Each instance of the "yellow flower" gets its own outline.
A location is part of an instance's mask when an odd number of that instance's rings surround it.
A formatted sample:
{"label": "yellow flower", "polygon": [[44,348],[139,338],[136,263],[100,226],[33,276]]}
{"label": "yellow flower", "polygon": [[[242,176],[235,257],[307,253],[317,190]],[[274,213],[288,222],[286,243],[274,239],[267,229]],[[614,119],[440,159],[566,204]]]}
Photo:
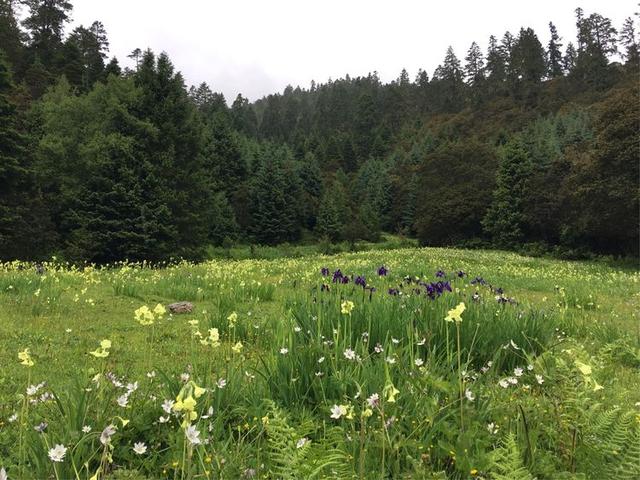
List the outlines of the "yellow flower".
{"label": "yellow flower", "polygon": [[383,392],[383,394],[386,395],[386,399],[388,403],[395,403],[396,401],[395,397],[401,392],[392,384],[388,384],[384,387]]}
{"label": "yellow flower", "polygon": [[236,353],[240,353],[243,347],[242,343],[239,340],[232,348],[232,350]]}
{"label": "yellow flower", "polygon": [[454,309],[449,310],[448,314],[445,318],[446,321],[451,322],[462,322],[462,318],[461,316],[464,311],[465,311],[466,307],[464,302],[460,302]]}
{"label": "yellow flower", "polygon": [[105,358],[110,355],[109,354],[109,350],[111,347],[111,341],[107,339],[105,339],[100,342],[100,346],[96,350],[88,352],[91,355],[97,358]]}
{"label": "yellow flower", "polygon": [[238,317],[237,313],[234,310],[227,318],[227,319],[229,322],[229,326],[232,327],[236,324]]}
{"label": "yellow flower", "polygon": [[153,313],[157,315],[159,319],[160,318],[163,317],[166,312],[166,308],[161,304],[157,304],[153,311]]}
{"label": "yellow flower", "polygon": [[575,363],[576,366],[584,376],[588,376],[592,374],[592,368],[588,365],[576,360]]}
{"label": "yellow flower", "polygon": [[366,408],[362,413],[362,415],[364,418],[368,418],[372,416],[373,415],[373,411],[370,408]]}
{"label": "yellow flower", "polygon": [[154,315],[152,311],[145,305],[134,311],[135,318],[141,325],[145,326],[150,325],[154,323]]}
{"label": "yellow flower", "polygon": [[355,306],[353,302],[351,301],[343,301],[341,305],[341,313],[344,315],[350,315]]}
{"label": "yellow flower", "polygon": [[34,366],[34,362],[32,359],[28,348],[27,348],[22,351],[18,353],[18,357],[21,362],[20,363],[25,366],[30,367]]}
{"label": "yellow flower", "polygon": [[100,342],[100,347],[103,349],[110,349],[112,345],[112,343],[110,340],[106,339],[105,339]]}
{"label": "yellow flower", "polygon": [[200,398],[205,392],[206,394],[206,389],[200,387],[194,384],[194,394],[196,398]]}
{"label": "yellow flower", "polygon": [[220,346],[220,339],[219,332],[217,328],[212,328],[208,330],[209,334],[209,336],[205,339],[201,340],[202,345],[209,345],[215,348]]}

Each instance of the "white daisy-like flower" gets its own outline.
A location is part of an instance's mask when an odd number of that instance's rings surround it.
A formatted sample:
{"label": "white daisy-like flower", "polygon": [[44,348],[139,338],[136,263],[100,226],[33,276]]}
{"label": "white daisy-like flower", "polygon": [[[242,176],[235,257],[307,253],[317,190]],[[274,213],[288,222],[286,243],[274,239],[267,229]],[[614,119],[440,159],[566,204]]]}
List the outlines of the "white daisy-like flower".
{"label": "white daisy-like flower", "polygon": [[380,343],[377,343],[374,348],[374,352],[378,354],[382,353],[384,350]]}
{"label": "white daisy-like flower", "polygon": [[517,377],[519,377],[523,375],[523,369],[518,367],[514,369],[514,375]]}
{"label": "white daisy-like flower", "polygon": [[294,327],[294,331],[297,333],[298,333],[302,330],[301,329],[299,326],[295,326],[297,327]]}
{"label": "white daisy-like flower", "polygon": [[104,445],[110,444],[111,438],[115,433],[116,429],[115,425],[111,424],[106,427],[102,432],[100,436],[100,442]]}
{"label": "white daisy-like flower", "polygon": [[503,379],[498,382],[501,387],[506,389],[507,388],[509,387],[509,383],[507,379]]}
{"label": "white daisy-like flower", "polygon": [[356,352],[350,348],[347,348],[343,353],[344,357],[349,360],[355,360],[356,358]]}
{"label": "white daisy-like flower", "polygon": [[299,439],[296,444],[296,448],[301,448],[305,445],[311,441],[308,438],[304,437],[300,439]]}
{"label": "white daisy-like flower", "polygon": [[182,373],[180,376],[180,380],[184,383],[188,382],[190,378],[190,374],[188,373]]}
{"label": "white daisy-like flower", "polygon": [[146,375],[147,377],[151,379],[156,377],[156,373],[155,370],[153,370],[149,372]]}
{"label": "white daisy-like flower", "polygon": [[487,425],[487,429],[489,432],[489,433],[493,435],[497,433],[499,429],[498,425],[497,425],[492,422]]}
{"label": "white daisy-like flower", "polygon": [[139,386],[138,382],[137,381],[133,383],[128,383],[126,387],[128,393],[131,393],[137,390]]}
{"label": "white daisy-like flower", "polygon": [[542,375],[536,374],[535,377],[538,384],[540,384],[540,385],[544,383],[544,379]]}
{"label": "white daisy-like flower", "polygon": [[323,356],[324,357],[320,357],[317,362],[318,363],[323,363],[325,361],[325,357]]}
{"label": "white daisy-like flower", "polygon": [[373,393],[372,395],[367,398],[367,403],[369,407],[374,408],[378,407],[380,402],[380,398],[378,393]]}
{"label": "white daisy-like flower", "polygon": [[330,417],[334,419],[338,419],[347,414],[347,409],[345,406],[341,405],[334,405],[331,409],[331,415]]}
{"label": "white daisy-like flower", "polygon": [[197,445],[201,443],[201,439],[199,438],[200,432],[196,429],[195,425],[189,425],[185,431],[185,433],[186,437],[190,444],[195,445]]}
{"label": "white daisy-like flower", "polygon": [[216,383],[217,387],[220,389],[222,389],[226,387],[227,383],[226,379],[222,378],[220,378]]}
{"label": "white daisy-like flower", "polygon": [[136,454],[141,455],[145,454],[147,451],[147,447],[144,442],[136,442],[133,447],[133,450]]}
{"label": "white daisy-like flower", "polygon": [[51,461],[59,463],[59,462],[63,462],[65,456],[68,448],[61,444],[56,444],[53,448],[49,449],[48,453],[48,457],[49,457]]}
{"label": "white daisy-like flower", "polygon": [[173,406],[175,402],[174,401],[170,399],[165,399],[162,405],[162,407],[163,411],[168,414],[170,414],[172,410]]}
{"label": "white daisy-like flower", "polygon": [[389,356],[386,358],[386,362],[390,364],[395,364],[396,362],[395,358],[394,358],[390,356]]}
{"label": "white daisy-like flower", "polygon": [[90,433],[92,429],[92,427],[88,425],[86,425],[82,427],[82,432],[86,434]]}
{"label": "white daisy-like flower", "polygon": [[424,360],[420,358],[416,358],[414,361],[415,366],[420,367],[423,365],[424,365]]}
{"label": "white daisy-like flower", "polygon": [[392,343],[397,345],[398,344],[400,343],[400,340],[392,337]]}
{"label": "white daisy-like flower", "polygon": [[475,399],[475,395],[470,389],[466,389],[465,393],[465,397],[470,401],[474,401]]}
{"label": "white daisy-like flower", "polygon": [[284,347],[282,347],[279,352],[280,352],[281,355],[285,355],[289,352],[288,348]]}
{"label": "white daisy-like flower", "polygon": [[7,419],[9,423],[12,423],[16,421],[18,417],[19,416],[15,413],[10,416],[9,415],[8,419]]}
{"label": "white daisy-like flower", "polygon": [[532,371],[534,368],[535,367],[531,364],[529,364],[528,366],[527,364],[527,369],[528,371]]}
{"label": "white daisy-like flower", "polygon": [[507,380],[510,384],[514,385],[518,384],[518,379],[513,377],[508,377]]}

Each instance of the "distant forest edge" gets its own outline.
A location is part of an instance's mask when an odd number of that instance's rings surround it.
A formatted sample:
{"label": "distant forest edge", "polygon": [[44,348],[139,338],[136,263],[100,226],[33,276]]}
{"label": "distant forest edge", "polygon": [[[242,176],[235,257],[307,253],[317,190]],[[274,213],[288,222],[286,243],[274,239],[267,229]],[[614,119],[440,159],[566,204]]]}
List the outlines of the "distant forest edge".
{"label": "distant forest edge", "polygon": [[[231,106],[205,83],[188,89],[167,55],[137,48],[130,53],[136,67],[121,69],[116,58],[108,59],[108,36],[100,22],[65,33],[73,5],[66,0],[0,0],[0,259],[44,259],[54,254],[71,261],[110,262],[122,259],[160,261],[173,257],[201,260],[209,246],[238,242],[272,245],[311,236],[331,242],[377,239],[382,231],[417,237],[422,245],[473,245],[580,256],[591,252],[624,256],[639,255],[640,105],[639,92],[640,54],[633,18],[629,17],[618,31],[607,17],[576,9],[577,39],[570,41],[550,23],[550,41],[544,46],[531,28],[490,38],[486,54],[473,42],[462,63],[451,48],[431,77],[422,69],[413,81],[404,69],[397,80],[383,84],[375,73],[287,89],[252,103],[239,94]],[[23,5],[22,22],[17,16],[18,3]]]}

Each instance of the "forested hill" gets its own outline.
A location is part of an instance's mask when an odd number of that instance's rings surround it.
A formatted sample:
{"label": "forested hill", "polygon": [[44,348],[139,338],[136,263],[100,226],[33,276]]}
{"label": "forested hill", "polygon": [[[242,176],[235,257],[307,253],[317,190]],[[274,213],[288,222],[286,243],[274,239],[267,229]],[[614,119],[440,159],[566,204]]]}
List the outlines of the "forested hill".
{"label": "forested hill", "polygon": [[385,84],[374,74],[287,89],[252,103],[240,95],[229,105],[224,97],[206,84],[188,88],[168,56],[132,46],[133,69],[121,69],[116,58],[108,59],[108,36],[100,21],[65,32],[73,6],[66,0],[27,0],[22,22],[18,20],[15,0],[0,0],[0,259],[37,259],[55,255],[74,261],[199,259],[210,244],[295,242],[303,238],[338,240],[374,239],[383,231],[414,235],[427,245],[476,245],[578,256],[589,252],[638,256],[640,155],[639,46],[632,17],[617,27],[606,17],[576,9],[576,32],[558,32],[550,22],[550,41],[543,45],[532,28],[490,37],[486,53],[474,42],[461,60],[451,48],[431,76],[423,69],[412,80],[404,69],[395,81]]}

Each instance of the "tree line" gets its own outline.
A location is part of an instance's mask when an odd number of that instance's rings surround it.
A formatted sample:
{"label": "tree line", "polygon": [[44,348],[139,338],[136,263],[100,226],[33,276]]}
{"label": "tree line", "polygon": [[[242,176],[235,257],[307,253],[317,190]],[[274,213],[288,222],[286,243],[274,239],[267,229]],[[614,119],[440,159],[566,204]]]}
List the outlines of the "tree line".
{"label": "tree line", "polygon": [[[287,89],[252,103],[240,94],[230,105],[206,83],[189,88],[166,54],[135,48],[130,55],[135,67],[122,69],[116,58],[108,58],[108,36],[100,21],[65,32],[73,6],[66,0],[0,0],[0,259],[41,259],[55,254],[73,261],[110,262],[123,259],[159,261],[171,258],[203,259],[209,245],[227,245],[237,241],[271,245],[311,238],[339,241],[376,240],[382,231],[417,236],[424,245],[464,245],[581,255],[590,252],[638,256],[639,107],[638,90],[640,58],[633,18],[627,18],[619,32],[608,18],[576,9],[576,40],[565,43],[553,23],[549,23],[549,43],[543,46],[532,28],[490,37],[486,53],[473,41],[462,63],[451,47],[431,77],[422,69],[412,81],[405,69],[395,81],[384,84],[375,73]],[[22,22],[17,19],[19,8],[25,9]]]}

